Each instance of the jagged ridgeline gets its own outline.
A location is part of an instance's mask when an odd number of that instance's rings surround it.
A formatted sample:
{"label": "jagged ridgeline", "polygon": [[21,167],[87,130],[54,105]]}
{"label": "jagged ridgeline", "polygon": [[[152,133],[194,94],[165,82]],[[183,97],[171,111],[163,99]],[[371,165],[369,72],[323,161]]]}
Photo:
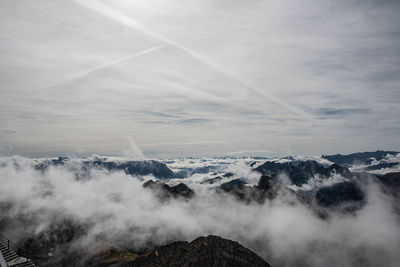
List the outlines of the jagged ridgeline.
{"label": "jagged ridgeline", "polygon": [[[253,157],[193,158],[158,160],[131,160],[117,157],[95,156],[86,159],[64,157],[44,159],[31,159],[20,157],[0,157],[0,232],[26,253],[31,261],[43,266],[282,266],[397,266],[400,247],[400,210],[398,204],[400,193],[400,154],[392,151],[377,151],[342,155],[326,155],[319,157],[295,157],[271,158]],[[7,249],[7,240],[2,242],[7,259],[25,258],[16,250]]]}

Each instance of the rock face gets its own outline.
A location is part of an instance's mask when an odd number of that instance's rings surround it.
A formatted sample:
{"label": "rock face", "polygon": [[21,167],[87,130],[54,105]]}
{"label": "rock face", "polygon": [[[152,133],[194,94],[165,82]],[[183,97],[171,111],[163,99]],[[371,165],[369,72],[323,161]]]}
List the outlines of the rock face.
{"label": "rock face", "polygon": [[324,187],[319,189],[316,194],[316,199],[318,204],[325,207],[329,207],[336,206],[340,205],[344,203],[352,203],[350,202],[357,203],[363,201],[365,197],[364,194],[357,185],[353,182],[341,182],[343,183],[338,183],[331,186]]}
{"label": "rock face", "polygon": [[380,177],[379,178],[381,182],[388,186],[400,188],[400,172],[389,172],[391,173],[386,173],[386,174]]}
{"label": "rock face", "polygon": [[240,179],[235,179],[228,182],[224,183],[220,185],[220,188],[225,191],[230,191],[236,188],[243,188],[246,184],[247,183],[243,180],[239,178]]}
{"label": "rock face", "polygon": [[166,200],[172,198],[180,198],[189,199],[193,197],[194,195],[194,191],[184,184],[182,183],[172,187],[162,182],[149,180],[143,184],[143,187],[146,188],[151,189],[156,195],[160,200]]}
{"label": "rock face", "polygon": [[328,177],[334,174],[339,174],[344,177],[348,178],[352,177],[352,173],[346,168],[333,164],[331,166],[327,167],[324,166],[315,161],[310,160],[308,161],[294,161],[282,163],[278,163],[270,161],[268,161],[263,164],[255,169],[257,171],[264,175],[269,176],[275,179],[279,174],[287,174],[292,183],[298,186],[307,183],[309,179],[317,175],[325,177]]}
{"label": "rock face", "polygon": [[257,186],[250,186],[245,183],[242,179],[235,179],[229,182],[223,184],[218,187],[217,192],[222,192],[229,193],[233,195],[240,200],[247,202],[251,202],[254,201],[259,203],[263,203],[266,198],[271,199],[275,198],[277,195],[279,190],[288,190],[281,186],[275,181],[271,177],[263,175],[260,179]]}
{"label": "rock face", "polygon": [[377,177],[381,182],[384,186],[385,192],[396,196],[400,196],[400,172],[390,172],[392,173],[388,173],[382,176],[377,176]]}
{"label": "rock face", "polygon": [[159,247],[144,255],[139,257],[134,261],[128,264],[122,265],[125,266],[140,267],[144,266],[153,267],[234,267],[268,267],[270,265],[257,255],[248,249],[236,242],[216,236],[211,235],[206,237],[200,237],[189,243],[180,241]]}

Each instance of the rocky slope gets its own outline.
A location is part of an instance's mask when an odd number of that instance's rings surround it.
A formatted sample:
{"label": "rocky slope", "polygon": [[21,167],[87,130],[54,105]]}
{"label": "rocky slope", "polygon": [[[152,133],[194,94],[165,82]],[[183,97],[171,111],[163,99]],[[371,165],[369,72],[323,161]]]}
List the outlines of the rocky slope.
{"label": "rocky slope", "polygon": [[248,203],[253,202],[253,201],[262,204],[267,199],[274,199],[277,195],[279,190],[292,191],[284,187],[272,179],[271,177],[263,175],[260,179],[257,185],[253,186],[248,185],[241,179],[235,179],[229,182],[225,183],[221,185],[217,188],[217,192],[220,193],[224,192],[225,193],[231,194],[241,201],[244,201]]}
{"label": "rocky slope", "polygon": [[206,237],[200,237],[189,243],[180,241],[159,247],[144,255],[140,256],[130,263],[125,263],[117,266],[148,267],[225,267],[266,267],[270,266],[269,264],[250,250],[236,242],[216,236],[210,235]]}

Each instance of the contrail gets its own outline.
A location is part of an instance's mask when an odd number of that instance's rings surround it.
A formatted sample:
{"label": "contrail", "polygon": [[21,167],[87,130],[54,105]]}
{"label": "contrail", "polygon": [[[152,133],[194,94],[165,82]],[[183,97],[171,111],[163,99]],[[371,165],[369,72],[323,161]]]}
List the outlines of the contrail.
{"label": "contrail", "polygon": [[128,136],[126,136],[131,146],[129,150],[125,151],[124,152],[125,155],[130,157],[131,159],[136,160],[145,160],[146,158],[143,152],[142,151],[133,140],[132,137]]}
{"label": "contrail", "polygon": [[213,61],[193,50],[181,44],[175,42],[151,30],[146,27],[139,21],[133,19],[103,4],[98,1],[92,1],[74,0],[76,3],[86,7],[117,21],[124,25],[136,30],[140,31],[154,38],[164,42],[181,50],[185,52],[202,63],[210,67],[215,70],[228,76],[245,87],[248,90],[252,92],[257,96],[259,96],[265,99],[276,103],[284,107],[289,110],[293,113],[298,114],[309,116],[309,114],[298,108],[292,106],[275,97],[268,93],[259,90],[255,88],[242,79],[238,77],[225,68],[219,65]]}
{"label": "contrail", "polygon": [[165,47],[166,46],[159,46],[157,47],[151,48],[138,53],[133,54],[133,55],[109,62],[82,72],[75,75],[64,80],[56,84],[60,84],[83,77],[87,75],[100,70],[122,62],[127,61],[140,56],[146,54],[159,50]]}

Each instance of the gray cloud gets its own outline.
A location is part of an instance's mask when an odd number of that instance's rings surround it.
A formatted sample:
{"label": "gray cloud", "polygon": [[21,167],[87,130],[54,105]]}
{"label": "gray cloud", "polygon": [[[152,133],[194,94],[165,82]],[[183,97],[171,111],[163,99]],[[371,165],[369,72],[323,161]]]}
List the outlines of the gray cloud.
{"label": "gray cloud", "polygon": [[2,132],[8,134],[13,134],[17,133],[17,131],[12,129],[3,129]]}
{"label": "gray cloud", "polygon": [[317,115],[318,114],[329,116],[344,116],[354,114],[363,114],[370,113],[371,111],[371,109],[363,108],[365,109],[360,108],[360,109],[351,108],[333,109],[325,108],[321,108],[316,111]]}
{"label": "gray cloud", "polygon": [[[36,151],[73,151],[77,148],[107,152],[124,150],[125,143],[120,136],[133,135],[137,144],[189,143],[207,136],[207,140],[225,140],[238,146],[229,149],[221,145],[214,146],[210,154],[223,154],[232,150],[257,150],[261,145],[278,154],[347,152],[380,148],[400,149],[397,139],[399,132],[391,126],[398,123],[400,36],[398,27],[400,6],[398,1],[334,1],[298,0],[275,3],[268,1],[191,0],[183,2],[176,0],[132,1],[123,0],[109,1],[57,1],[39,0],[22,5],[16,1],[2,1],[0,11],[0,124],[7,129],[13,129],[20,134],[2,138],[0,145],[11,145],[20,153]],[[309,143],[319,138],[337,139],[310,151]],[[364,145],[358,145],[343,136],[362,136]],[[179,155],[196,154],[197,148],[189,146]],[[293,138],[293,133],[301,133],[302,143]],[[160,154],[170,153],[164,150]]]}
{"label": "gray cloud", "polygon": [[200,118],[194,118],[190,119],[186,119],[179,122],[181,123],[188,124],[197,124],[208,123],[212,121],[212,120]]}

